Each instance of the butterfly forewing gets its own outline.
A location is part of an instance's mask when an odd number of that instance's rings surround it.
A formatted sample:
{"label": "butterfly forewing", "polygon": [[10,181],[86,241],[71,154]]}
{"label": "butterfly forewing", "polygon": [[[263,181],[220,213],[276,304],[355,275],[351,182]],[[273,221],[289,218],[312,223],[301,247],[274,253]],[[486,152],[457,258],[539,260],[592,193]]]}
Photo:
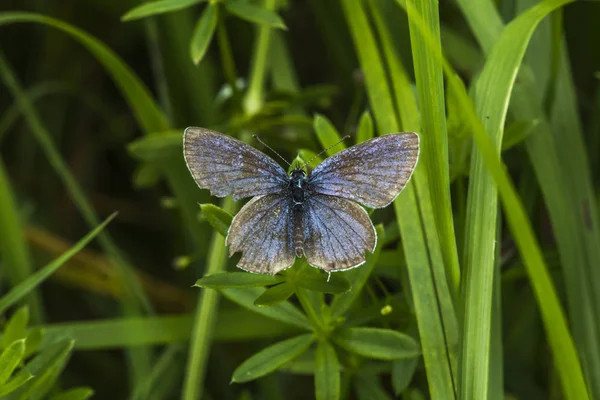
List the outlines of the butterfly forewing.
{"label": "butterfly forewing", "polygon": [[371,139],[360,144],[351,147],[326,159],[313,170],[309,178],[309,183],[311,190],[317,193],[342,197],[352,200],[373,208],[379,208],[384,207],[394,200],[410,179],[418,158],[419,148],[419,139],[416,133],[409,132],[405,133],[390,134]]}
{"label": "butterfly forewing", "polygon": [[287,186],[287,176],[283,168],[268,156],[241,141],[220,133],[201,128],[191,127],[184,132],[184,154],[187,165],[192,175],[199,187],[209,189],[212,195],[219,197],[224,197],[230,195],[236,200],[241,198],[278,192]]}
{"label": "butterfly forewing", "polygon": [[269,274],[274,274],[291,266],[295,260],[291,216],[292,210],[289,198],[277,193],[255,197],[243,206],[233,220],[228,233],[226,241],[229,246],[230,256],[237,252],[242,251],[242,256],[237,265],[241,268],[250,272]]}
{"label": "butterfly forewing", "polygon": [[377,242],[376,231],[366,211],[359,205],[349,200],[339,197],[318,194],[312,196],[305,202],[303,218],[304,242],[304,254],[308,263],[329,272],[349,269],[365,263],[365,252],[373,252]]}

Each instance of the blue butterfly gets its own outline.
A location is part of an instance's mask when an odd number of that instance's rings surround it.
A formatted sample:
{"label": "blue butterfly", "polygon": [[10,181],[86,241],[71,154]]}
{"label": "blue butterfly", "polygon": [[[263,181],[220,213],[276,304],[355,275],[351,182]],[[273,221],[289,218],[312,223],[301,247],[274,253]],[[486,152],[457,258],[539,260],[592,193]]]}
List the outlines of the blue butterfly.
{"label": "blue butterfly", "polygon": [[226,239],[230,256],[237,252],[243,253],[237,266],[252,273],[275,274],[292,266],[296,257],[305,257],[309,264],[329,272],[346,270],[364,264],[366,251],[373,252],[377,242],[376,231],[365,209],[357,203],[373,208],[382,208],[391,203],[407,184],[414,170],[419,154],[419,136],[414,132],[390,134],[374,138],[335,154],[318,165],[308,174],[301,168],[292,169],[290,175],[270,157],[248,145],[227,135],[201,128],[189,127],[184,132],[184,155],[188,168],[199,187],[209,189],[212,195],[219,197],[232,195],[235,200],[247,197],[254,197],[242,207],[231,223]]}

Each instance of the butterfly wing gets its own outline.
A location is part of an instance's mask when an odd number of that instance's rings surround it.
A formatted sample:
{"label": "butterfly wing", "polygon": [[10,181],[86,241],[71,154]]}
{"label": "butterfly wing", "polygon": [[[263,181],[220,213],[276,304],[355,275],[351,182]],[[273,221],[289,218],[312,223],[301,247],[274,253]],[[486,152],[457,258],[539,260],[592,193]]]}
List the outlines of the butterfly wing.
{"label": "butterfly wing", "polygon": [[255,197],[245,204],[234,218],[230,226],[226,240],[229,247],[230,256],[237,252],[243,252],[237,266],[247,271],[255,273],[273,274],[292,266],[295,258],[293,238],[292,211],[290,201],[286,196],[279,194],[270,194]]}
{"label": "butterfly wing", "polygon": [[218,132],[196,127],[190,127],[185,130],[184,137],[184,156],[188,167],[197,184],[202,188],[209,189],[212,195],[219,197],[224,197],[230,195],[236,200],[246,197],[278,192],[287,186],[287,173],[273,160],[265,154],[238,140]]}
{"label": "butterfly wing", "polygon": [[361,265],[365,260],[365,251],[374,252],[377,240],[376,231],[366,211],[357,203],[340,197],[316,194],[312,196],[305,202],[303,219],[304,243],[304,254],[308,263],[329,272],[349,269]]}
{"label": "butterfly wing", "polygon": [[358,202],[372,208],[381,208],[392,202],[409,181],[417,161],[419,152],[419,137],[415,132],[390,134],[374,138],[349,148],[326,159],[313,170],[308,181],[310,189],[317,193],[342,197]]}

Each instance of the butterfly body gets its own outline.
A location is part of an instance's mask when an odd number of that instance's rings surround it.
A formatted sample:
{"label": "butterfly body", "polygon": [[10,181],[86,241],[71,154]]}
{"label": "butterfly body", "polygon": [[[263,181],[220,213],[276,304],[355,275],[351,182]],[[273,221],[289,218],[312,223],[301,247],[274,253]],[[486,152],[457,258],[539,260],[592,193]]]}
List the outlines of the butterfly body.
{"label": "butterfly body", "polygon": [[293,265],[295,257],[305,257],[309,264],[329,272],[354,268],[364,263],[366,252],[373,252],[377,242],[376,231],[366,211],[359,203],[372,208],[385,207],[399,194],[410,178],[418,158],[419,140],[415,133],[390,134],[378,137],[351,147],[326,159],[308,174],[302,169],[293,169],[289,175],[272,159],[249,145],[223,134],[201,128],[187,128],[184,135],[184,157],[192,175],[199,186],[210,190],[213,195],[220,197],[231,195],[236,199],[252,197],[241,209],[231,223],[226,240],[230,255],[241,251],[242,256],[236,265],[249,272],[274,274]]}

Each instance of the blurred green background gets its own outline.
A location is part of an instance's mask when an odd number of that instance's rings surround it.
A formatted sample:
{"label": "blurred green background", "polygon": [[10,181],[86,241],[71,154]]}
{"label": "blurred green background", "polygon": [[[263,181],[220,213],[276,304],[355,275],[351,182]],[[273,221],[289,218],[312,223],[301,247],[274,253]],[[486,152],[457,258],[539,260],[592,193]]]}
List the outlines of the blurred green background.
{"label": "blurred green background", "polygon": [[[36,1],[3,0],[0,10],[0,399],[111,399],[362,399],[600,399],[600,245],[598,188],[600,149],[600,5],[595,1],[541,0],[284,0]],[[182,158],[182,134],[186,126],[201,126],[233,135],[268,153],[251,135],[255,134],[290,161],[299,155],[307,160],[346,134],[352,137],[327,155],[376,135],[411,130],[421,134],[421,157],[412,181],[392,206],[371,213],[379,234],[379,246],[363,267],[328,278],[300,262],[279,278],[228,274],[191,286],[207,273],[236,272],[235,260],[228,260],[223,235],[240,204],[214,198],[194,184]]]}

